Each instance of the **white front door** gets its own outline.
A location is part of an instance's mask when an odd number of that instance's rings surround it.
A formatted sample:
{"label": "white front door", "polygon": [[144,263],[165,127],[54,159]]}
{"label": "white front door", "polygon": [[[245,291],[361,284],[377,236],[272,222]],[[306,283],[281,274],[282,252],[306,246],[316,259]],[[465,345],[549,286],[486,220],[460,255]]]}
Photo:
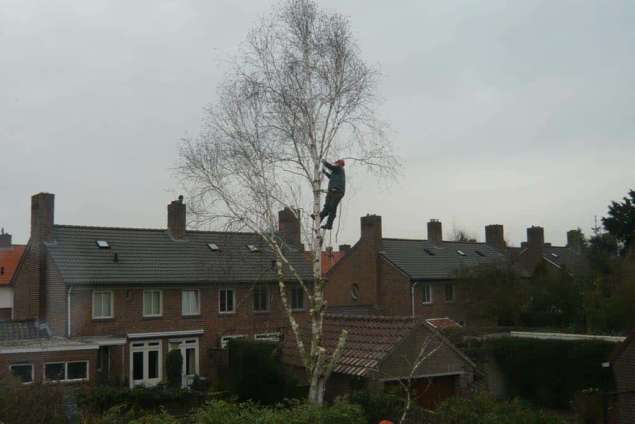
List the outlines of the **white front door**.
{"label": "white front door", "polygon": [[130,344],[130,387],[141,385],[148,387],[154,386],[160,383],[162,379],[162,368],[161,351],[162,345],[160,340],[132,342]]}
{"label": "white front door", "polygon": [[169,339],[169,351],[179,349],[181,352],[181,356],[183,360],[182,369],[182,386],[185,387],[189,386],[192,382],[195,376],[199,374],[199,345],[197,337],[190,339]]}

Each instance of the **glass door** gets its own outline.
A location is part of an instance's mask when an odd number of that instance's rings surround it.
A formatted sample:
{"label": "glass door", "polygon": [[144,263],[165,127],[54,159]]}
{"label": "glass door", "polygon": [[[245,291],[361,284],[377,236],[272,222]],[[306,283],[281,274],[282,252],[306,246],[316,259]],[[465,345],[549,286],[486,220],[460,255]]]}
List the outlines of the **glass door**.
{"label": "glass door", "polygon": [[183,360],[181,381],[184,388],[191,385],[195,376],[199,374],[199,346],[198,339],[171,339],[169,342],[169,351],[179,349],[181,352],[181,356]]}
{"label": "glass door", "polygon": [[139,385],[150,387],[159,384],[162,378],[161,355],[161,341],[146,341],[144,342],[134,342],[130,344],[130,386],[133,387]]}

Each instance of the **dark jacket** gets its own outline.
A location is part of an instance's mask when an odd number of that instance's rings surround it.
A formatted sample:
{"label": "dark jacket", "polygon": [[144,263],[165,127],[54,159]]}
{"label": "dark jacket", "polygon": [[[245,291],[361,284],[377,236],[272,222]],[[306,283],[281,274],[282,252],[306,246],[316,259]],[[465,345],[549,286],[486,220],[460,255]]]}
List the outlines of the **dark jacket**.
{"label": "dark jacket", "polygon": [[328,190],[330,191],[334,190],[342,193],[346,192],[345,191],[346,180],[344,168],[336,165],[331,164],[326,161],[323,161],[324,166],[330,170],[330,173],[323,169],[324,174],[329,178]]}

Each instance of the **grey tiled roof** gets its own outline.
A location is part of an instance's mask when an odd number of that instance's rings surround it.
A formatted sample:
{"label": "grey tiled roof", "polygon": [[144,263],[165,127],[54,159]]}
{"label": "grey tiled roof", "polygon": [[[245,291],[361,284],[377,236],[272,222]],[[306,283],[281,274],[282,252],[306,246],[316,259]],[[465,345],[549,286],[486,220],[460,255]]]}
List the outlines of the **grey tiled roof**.
{"label": "grey tiled roof", "polygon": [[30,320],[28,321],[0,321],[0,343],[4,344],[4,342],[22,340],[36,339],[41,338],[48,337],[48,333],[45,328],[41,328],[36,321]]}
{"label": "grey tiled roof", "polygon": [[[455,242],[444,241],[438,244],[425,240],[396,239],[384,238],[382,242],[382,255],[399,268],[413,280],[454,279],[459,269],[485,264],[497,264],[506,262],[505,256],[485,243]],[[465,253],[462,256],[459,251]]]}
{"label": "grey tiled roof", "polygon": [[[256,233],[208,232],[188,231],[184,241],[174,241],[165,230],[54,225],[53,241],[46,244],[48,251],[67,284],[187,284],[240,283],[276,281],[276,275],[272,262],[275,256]],[[288,248],[286,254],[290,262],[307,282],[312,279],[311,270],[301,251]],[[96,244],[97,239],[108,242],[110,249],[99,249]],[[207,243],[215,243],[220,250],[212,252]],[[257,246],[260,251],[252,252],[246,247],[251,244]],[[288,279],[294,279],[288,271]]]}
{"label": "grey tiled roof", "polygon": [[583,255],[578,253],[573,249],[568,247],[550,246],[545,246],[543,253],[544,258],[556,264],[560,267],[564,267],[568,271],[574,275],[582,275],[588,272],[588,263],[586,259]]}

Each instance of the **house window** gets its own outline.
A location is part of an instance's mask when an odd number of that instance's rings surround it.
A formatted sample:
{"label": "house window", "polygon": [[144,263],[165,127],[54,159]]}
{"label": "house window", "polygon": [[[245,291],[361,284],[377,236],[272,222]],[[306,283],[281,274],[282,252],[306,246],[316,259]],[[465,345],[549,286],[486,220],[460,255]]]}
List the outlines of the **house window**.
{"label": "house window", "polygon": [[431,285],[429,284],[423,284],[422,287],[422,303],[427,304],[431,304],[432,302],[432,294]]}
{"label": "house window", "polygon": [[46,363],[44,366],[44,377],[45,381],[50,382],[77,381],[88,380],[88,361],[77,361],[73,362]]}
{"label": "house window", "polygon": [[453,302],[455,299],[455,295],[454,284],[448,283],[449,284],[445,284],[445,298],[446,302]]}
{"label": "house window", "polygon": [[300,310],[304,310],[304,293],[302,287],[296,286],[291,288],[291,309],[296,311]]}
{"label": "house window", "polygon": [[199,290],[182,290],[182,315],[186,316],[191,315],[200,315],[200,294]]}
{"label": "house window", "polygon": [[219,313],[235,313],[235,289],[219,289]]}
{"label": "house window", "polygon": [[279,332],[274,332],[270,333],[262,333],[256,334],[254,335],[254,339],[258,341],[275,342],[277,342],[276,343],[280,341],[281,336]]}
{"label": "house window", "polygon": [[10,371],[12,375],[20,380],[24,384],[33,383],[33,364],[15,364],[10,366]]}
{"label": "house window", "polygon": [[352,301],[356,301],[355,302],[359,300],[359,287],[357,284],[353,284],[351,288],[351,297]]}
{"label": "house window", "polygon": [[226,349],[230,340],[233,339],[237,339],[244,338],[248,337],[245,335],[227,335],[221,337],[221,347],[222,349]]}
{"label": "house window", "polygon": [[104,319],[113,318],[113,304],[114,296],[112,291],[94,291],[93,294],[92,311],[92,315],[93,319]]}
{"label": "house window", "polygon": [[162,290],[144,290],[143,295],[143,317],[158,317],[162,315]]}
{"label": "house window", "polygon": [[258,286],[254,287],[253,294],[253,301],[254,299],[253,310],[256,312],[265,312],[269,310],[269,292],[267,286]]}

